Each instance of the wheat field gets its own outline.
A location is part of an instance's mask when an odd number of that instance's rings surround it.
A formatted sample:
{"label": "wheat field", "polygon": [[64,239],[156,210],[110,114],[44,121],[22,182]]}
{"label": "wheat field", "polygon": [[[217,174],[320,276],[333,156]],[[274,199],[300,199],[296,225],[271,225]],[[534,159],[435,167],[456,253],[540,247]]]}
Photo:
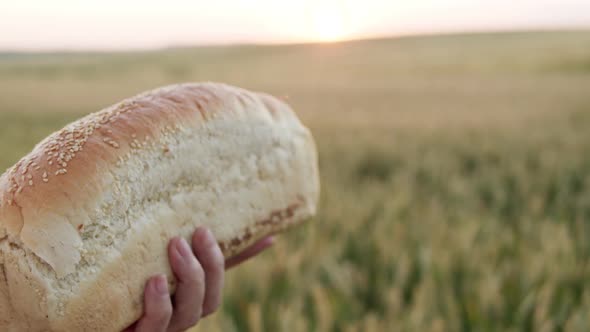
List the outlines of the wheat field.
{"label": "wheat field", "polygon": [[217,314],[202,321],[196,331],[590,331],[590,73],[590,31],[561,31],[431,36],[321,44],[278,46],[227,46],[175,49],[133,53],[0,54],[0,169],[10,167],[40,139],[74,119],[146,89],[183,81],[220,81],[286,98],[315,136],[319,148],[322,185],[321,207],[317,218],[279,238],[274,248],[228,273],[223,307]]}

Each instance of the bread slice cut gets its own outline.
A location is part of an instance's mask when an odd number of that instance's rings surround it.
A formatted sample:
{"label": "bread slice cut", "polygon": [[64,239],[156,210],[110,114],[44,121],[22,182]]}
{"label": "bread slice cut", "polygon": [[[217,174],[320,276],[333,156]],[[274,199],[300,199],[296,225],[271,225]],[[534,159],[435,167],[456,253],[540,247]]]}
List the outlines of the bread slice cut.
{"label": "bread slice cut", "polygon": [[166,273],[174,289],[173,275],[169,267],[166,249],[170,237],[180,235],[188,238],[197,226],[207,226],[216,236],[226,257],[234,255],[264,236],[281,231],[314,215],[319,193],[317,154],[312,136],[286,104],[270,96],[216,83],[189,83],[160,88],[129,99],[74,122],[40,142],[33,151],[0,177],[0,331],[118,331],[139,318],[142,312],[142,295],[146,280],[156,273]]}

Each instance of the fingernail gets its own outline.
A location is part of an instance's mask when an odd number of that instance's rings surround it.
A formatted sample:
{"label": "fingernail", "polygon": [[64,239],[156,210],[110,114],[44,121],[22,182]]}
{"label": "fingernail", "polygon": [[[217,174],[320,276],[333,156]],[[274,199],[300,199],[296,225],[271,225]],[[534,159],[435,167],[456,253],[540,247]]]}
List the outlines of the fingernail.
{"label": "fingernail", "polygon": [[161,275],[154,277],[154,287],[157,293],[161,295],[168,295],[168,290],[166,276],[162,275]]}
{"label": "fingernail", "polygon": [[199,240],[207,247],[209,247],[215,244],[215,239],[212,233],[209,229],[205,228],[200,228],[197,230],[199,233]]}
{"label": "fingernail", "polygon": [[275,241],[275,238],[272,236],[268,236],[270,237],[267,237],[264,241],[265,244],[271,246],[269,245],[273,245]]}
{"label": "fingernail", "polygon": [[192,260],[193,254],[193,253],[190,247],[187,242],[184,238],[180,238],[180,239],[177,243],[176,248],[182,258],[188,261]]}

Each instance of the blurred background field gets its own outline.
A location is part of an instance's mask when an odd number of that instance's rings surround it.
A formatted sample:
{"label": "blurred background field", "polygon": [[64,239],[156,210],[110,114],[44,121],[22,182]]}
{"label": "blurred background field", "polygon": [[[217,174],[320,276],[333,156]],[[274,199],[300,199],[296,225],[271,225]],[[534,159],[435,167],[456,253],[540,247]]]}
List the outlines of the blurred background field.
{"label": "blurred background field", "polygon": [[319,147],[323,188],[320,214],[311,222],[279,238],[274,249],[228,273],[223,310],[200,323],[198,331],[590,331],[590,31],[562,31],[428,36],[335,43],[280,46],[225,46],[171,49],[147,52],[105,53],[0,54],[0,168],[10,167],[39,140],[70,121],[146,89],[182,81],[220,81],[285,97],[313,132]]}

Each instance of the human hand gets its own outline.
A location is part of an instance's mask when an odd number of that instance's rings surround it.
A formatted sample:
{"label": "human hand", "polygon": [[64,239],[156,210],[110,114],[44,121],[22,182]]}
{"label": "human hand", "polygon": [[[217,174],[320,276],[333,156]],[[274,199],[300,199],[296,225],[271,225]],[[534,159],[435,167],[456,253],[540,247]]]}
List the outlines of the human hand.
{"label": "human hand", "polygon": [[171,266],[177,280],[177,287],[174,297],[170,297],[165,274],[152,277],[147,283],[144,292],[144,316],[123,332],[170,332],[183,331],[197,324],[200,319],[216,311],[221,302],[224,276],[224,270],[235,266],[256,255],[272,245],[273,241],[272,237],[266,237],[244,251],[240,254],[225,261],[222,252],[210,230],[199,228],[193,234],[190,245],[182,238],[178,237],[171,240],[168,247],[168,253]]}

